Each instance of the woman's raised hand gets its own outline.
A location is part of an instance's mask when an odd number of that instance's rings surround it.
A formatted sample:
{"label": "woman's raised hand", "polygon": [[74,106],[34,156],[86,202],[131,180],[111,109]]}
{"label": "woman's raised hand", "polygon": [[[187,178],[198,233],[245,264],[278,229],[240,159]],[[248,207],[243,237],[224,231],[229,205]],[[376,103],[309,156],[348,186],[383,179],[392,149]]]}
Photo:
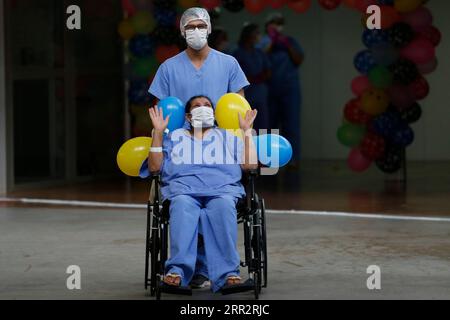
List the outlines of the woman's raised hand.
{"label": "woman's raised hand", "polygon": [[254,122],[257,116],[258,112],[256,109],[247,111],[244,119],[239,112],[238,116],[239,118],[239,123],[240,129],[241,129],[245,132],[252,128]]}
{"label": "woman's raised hand", "polygon": [[152,122],[154,130],[161,133],[165,131],[167,128],[169,123],[170,115],[168,116],[164,119],[163,113],[162,109],[157,106],[153,106],[155,107],[149,109],[149,112],[150,118]]}

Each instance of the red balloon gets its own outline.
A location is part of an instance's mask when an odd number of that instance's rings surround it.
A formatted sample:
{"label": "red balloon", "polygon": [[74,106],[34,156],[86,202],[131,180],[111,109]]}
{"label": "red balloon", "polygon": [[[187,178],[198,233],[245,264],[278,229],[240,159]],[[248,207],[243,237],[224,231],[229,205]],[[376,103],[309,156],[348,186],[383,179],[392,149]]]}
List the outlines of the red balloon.
{"label": "red balloon", "polygon": [[401,55],[417,64],[424,64],[429,62],[435,58],[435,48],[431,42],[427,39],[423,37],[418,37],[413,40],[410,44],[401,51]]}
{"label": "red balloon", "polygon": [[221,6],[221,0],[199,0],[199,2],[203,8],[208,9],[206,10],[211,10],[216,8],[220,6]]}
{"label": "red balloon", "polygon": [[418,77],[414,82],[409,85],[409,90],[416,100],[420,100],[424,99],[428,96],[430,91],[430,87],[428,81],[423,77]]}
{"label": "red balloon", "polygon": [[440,30],[433,26],[428,26],[423,29],[419,30],[418,33],[421,37],[425,38],[428,40],[436,47],[440,44],[442,36]]}
{"label": "red balloon", "polygon": [[350,152],[347,163],[351,170],[355,171],[356,172],[363,172],[367,170],[371,165],[372,161],[363,155],[360,148],[355,148]]}
{"label": "red balloon", "polygon": [[136,9],[134,5],[131,0],[121,0],[123,10],[130,16],[134,15],[136,13]]}
{"label": "red balloon", "polygon": [[371,116],[364,112],[361,108],[359,103],[359,99],[354,99],[350,101],[349,101],[345,107],[344,112],[345,119],[350,122],[356,124],[366,124],[370,122],[372,118]]}
{"label": "red balloon", "polygon": [[319,0],[319,3],[324,9],[329,10],[333,10],[337,8],[341,4],[342,0]]}
{"label": "red balloon", "polygon": [[352,90],[353,93],[357,96],[361,96],[365,91],[371,87],[371,85],[370,81],[367,76],[362,75],[353,79],[351,86]]}
{"label": "red balloon", "polygon": [[408,87],[400,85],[394,85],[387,89],[387,91],[392,105],[401,111],[408,108],[413,105],[415,101],[414,96]]}
{"label": "red balloon", "polygon": [[424,75],[429,74],[433,72],[437,69],[438,63],[438,61],[436,57],[434,59],[427,63],[417,65],[419,72]]}
{"label": "red balloon", "polygon": [[266,3],[272,7],[274,9],[278,9],[285,5],[287,1],[288,0],[266,0]]}
{"label": "red balloon", "polygon": [[303,13],[307,11],[311,6],[312,2],[311,0],[287,0],[287,4],[289,8],[293,10],[297,13]]}
{"label": "red balloon", "polygon": [[426,7],[422,6],[412,12],[403,15],[403,21],[407,23],[416,31],[419,31],[433,24],[433,17],[431,13]]}
{"label": "red balloon", "polygon": [[393,26],[393,25],[401,20],[401,16],[400,15],[394,7],[386,5],[382,5],[381,7],[380,5],[381,19],[381,25],[382,29],[387,29]]}
{"label": "red balloon", "polygon": [[165,45],[161,45],[156,48],[156,50],[155,55],[158,62],[162,64],[164,62],[168,59],[176,55],[180,52],[179,48],[175,45],[171,45],[167,46]]}
{"label": "red balloon", "polygon": [[264,10],[265,6],[266,5],[264,0],[244,0],[244,3],[246,10],[253,14],[257,14]]}
{"label": "red balloon", "polygon": [[377,4],[377,1],[375,0],[355,0],[353,6],[358,10],[364,13],[368,12],[367,11],[367,8],[372,5]]}
{"label": "red balloon", "polygon": [[385,150],[385,139],[380,136],[373,133],[368,133],[361,143],[361,153],[368,159],[373,160],[377,160],[384,156]]}

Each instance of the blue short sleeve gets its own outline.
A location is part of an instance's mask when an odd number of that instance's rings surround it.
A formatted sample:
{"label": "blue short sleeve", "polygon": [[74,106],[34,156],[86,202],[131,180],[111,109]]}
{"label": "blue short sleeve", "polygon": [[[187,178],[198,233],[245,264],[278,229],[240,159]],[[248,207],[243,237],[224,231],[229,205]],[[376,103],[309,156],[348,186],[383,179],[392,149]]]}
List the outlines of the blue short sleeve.
{"label": "blue short sleeve", "polygon": [[242,69],[237,60],[233,57],[232,58],[232,65],[230,69],[229,86],[228,90],[229,92],[236,93],[250,85]]}
{"label": "blue short sleeve", "polygon": [[162,64],[159,68],[151,85],[149,89],[149,93],[157,98],[157,99],[162,100],[170,96],[170,89],[169,78],[167,68],[165,64]]}

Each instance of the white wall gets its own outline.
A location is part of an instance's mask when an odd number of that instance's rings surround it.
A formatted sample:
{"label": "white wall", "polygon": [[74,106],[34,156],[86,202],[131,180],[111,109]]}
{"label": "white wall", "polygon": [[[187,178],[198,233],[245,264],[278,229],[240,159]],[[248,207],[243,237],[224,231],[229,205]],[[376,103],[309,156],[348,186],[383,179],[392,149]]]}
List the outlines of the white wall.
{"label": "white wall", "polygon": [[3,14],[3,5],[4,1],[0,1],[0,194],[5,193],[7,189],[7,166],[6,159],[7,155],[6,150],[6,114],[5,83],[5,51],[4,45],[5,35],[3,21],[4,23]]}
{"label": "white wall", "polygon": [[[303,154],[306,159],[345,159],[349,150],[338,143],[335,133],[341,122],[344,105],[352,96],[350,84],[357,73],[353,66],[353,57],[360,50],[365,49],[360,39],[363,31],[360,14],[345,7],[329,12],[321,9],[315,1],[313,6],[306,14],[296,14],[288,9],[282,9],[288,23],[286,27],[287,33],[297,38],[306,51],[306,59],[301,71],[304,101],[302,115],[302,132]],[[450,91],[447,84],[450,79],[450,61],[444,59],[450,55],[450,44],[445,38],[450,32],[450,23],[446,16],[450,9],[450,1],[431,1],[428,5],[435,17],[435,24],[443,33],[444,38],[438,49],[439,69],[428,78],[432,90],[430,96],[422,102],[425,115],[420,122],[414,125],[417,140],[408,150],[408,158],[414,160],[450,160],[450,129],[447,125],[450,121]],[[228,30],[232,40],[236,41],[244,21],[256,22],[263,26],[266,17],[270,11],[268,10],[256,16],[243,12],[233,14],[224,10],[219,23]]]}

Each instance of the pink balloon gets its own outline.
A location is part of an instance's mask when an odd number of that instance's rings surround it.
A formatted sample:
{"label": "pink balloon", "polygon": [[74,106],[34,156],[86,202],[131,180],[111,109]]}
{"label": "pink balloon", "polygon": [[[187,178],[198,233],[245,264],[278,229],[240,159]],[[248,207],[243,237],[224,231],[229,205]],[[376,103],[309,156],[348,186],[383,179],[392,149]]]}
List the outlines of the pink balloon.
{"label": "pink balloon", "polygon": [[414,96],[407,86],[397,85],[392,85],[387,91],[391,101],[391,104],[399,110],[403,110],[408,108],[413,105],[415,101]]}
{"label": "pink balloon", "polygon": [[410,44],[401,51],[401,55],[417,64],[424,64],[429,62],[435,58],[435,48],[431,42],[427,39],[423,37],[418,37],[413,40]]}
{"label": "pink balloon", "polygon": [[438,61],[436,57],[435,58],[430,61],[430,62],[423,64],[421,64],[417,65],[419,71],[422,75],[426,75],[432,73],[436,70],[438,65]]}
{"label": "pink balloon", "polygon": [[362,75],[355,78],[353,80],[351,85],[352,91],[356,96],[361,96],[365,91],[371,87],[371,85],[370,81],[367,76]]}
{"label": "pink balloon", "polygon": [[365,157],[362,153],[360,148],[355,148],[350,152],[347,163],[350,168],[350,169],[356,172],[363,172],[367,170],[371,165],[373,161]]}
{"label": "pink balloon", "polygon": [[407,23],[416,31],[418,31],[431,25],[432,25],[433,21],[433,17],[431,13],[426,7],[422,6],[412,12],[403,15],[403,21]]}

